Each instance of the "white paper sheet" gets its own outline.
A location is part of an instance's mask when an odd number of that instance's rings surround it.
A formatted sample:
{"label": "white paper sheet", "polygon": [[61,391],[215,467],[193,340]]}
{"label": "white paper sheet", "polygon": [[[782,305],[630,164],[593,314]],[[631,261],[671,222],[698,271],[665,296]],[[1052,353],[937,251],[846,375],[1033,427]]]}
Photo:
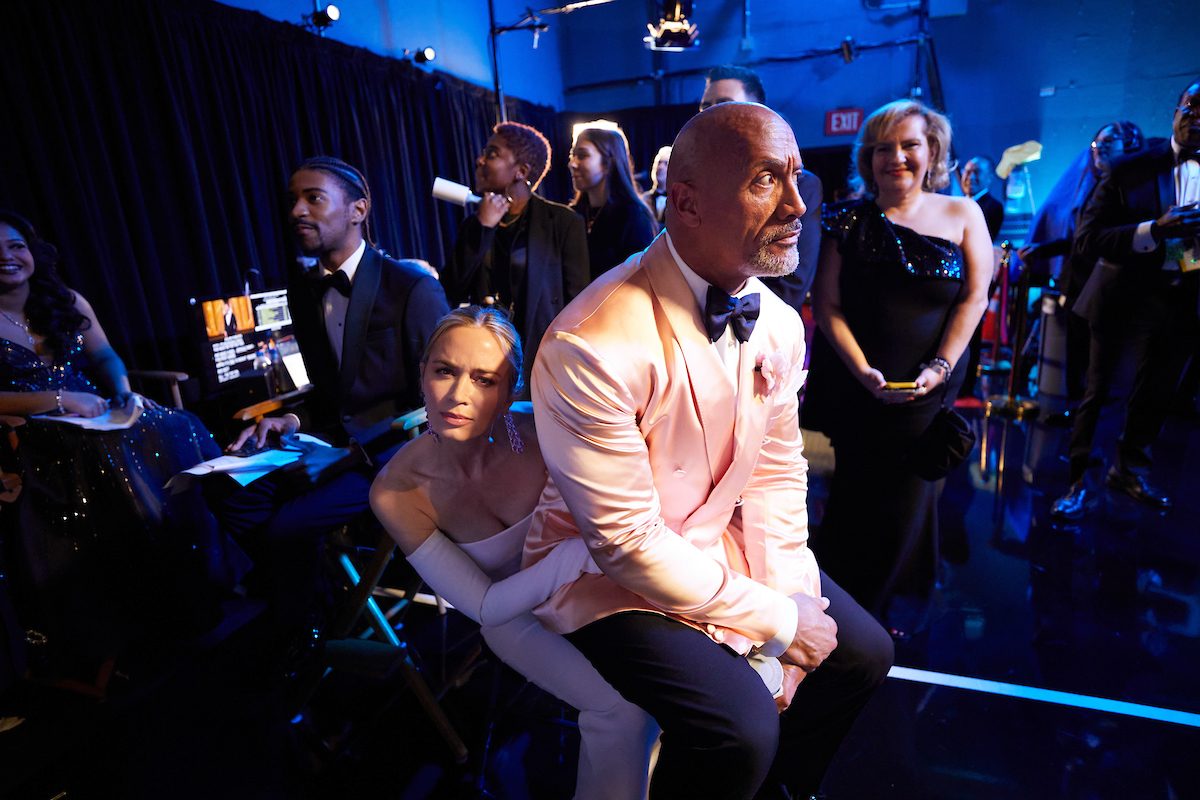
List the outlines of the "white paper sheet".
{"label": "white paper sheet", "polygon": [[140,396],[135,395],[124,406],[113,408],[98,416],[89,418],[79,416],[75,414],[55,415],[31,415],[32,419],[45,420],[70,424],[87,430],[108,431],[126,429],[132,427],[144,410],[143,402]]}

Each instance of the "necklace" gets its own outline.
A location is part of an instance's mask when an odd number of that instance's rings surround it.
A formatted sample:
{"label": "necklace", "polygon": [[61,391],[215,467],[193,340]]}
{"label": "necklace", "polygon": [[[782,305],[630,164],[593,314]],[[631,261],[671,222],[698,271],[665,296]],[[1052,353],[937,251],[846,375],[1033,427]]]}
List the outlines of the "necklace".
{"label": "necklace", "polygon": [[498,223],[499,227],[508,227],[521,219],[524,209],[522,211],[514,214],[510,213],[506,213]]}
{"label": "necklace", "polygon": [[28,323],[23,323],[15,319],[6,312],[0,309],[0,314],[23,331],[32,349],[36,349],[36,343],[32,335]]}

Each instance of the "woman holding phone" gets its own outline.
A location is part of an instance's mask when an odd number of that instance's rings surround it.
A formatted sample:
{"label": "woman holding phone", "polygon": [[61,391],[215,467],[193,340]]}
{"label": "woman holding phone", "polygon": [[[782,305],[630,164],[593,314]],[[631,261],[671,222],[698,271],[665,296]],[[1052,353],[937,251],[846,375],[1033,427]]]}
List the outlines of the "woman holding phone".
{"label": "woman holding phone", "polygon": [[937,484],[918,477],[902,459],[942,406],[951,405],[966,374],[964,352],[985,308],[992,263],[991,242],[982,212],[972,200],[935,193],[949,183],[950,124],[945,117],[912,100],[898,100],[872,112],[859,133],[851,182],[866,190],[862,198],[824,210],[821,254],[813,291],[817,333],[814,342],[810,378],[802,414],[804,426],[828,433],[836,452],[836,467],[826,513],[812,544],[823,568],[865,607],[884,619],[892,596],[899,591],[927,593],[934,576],[933,542],[937,532]]}

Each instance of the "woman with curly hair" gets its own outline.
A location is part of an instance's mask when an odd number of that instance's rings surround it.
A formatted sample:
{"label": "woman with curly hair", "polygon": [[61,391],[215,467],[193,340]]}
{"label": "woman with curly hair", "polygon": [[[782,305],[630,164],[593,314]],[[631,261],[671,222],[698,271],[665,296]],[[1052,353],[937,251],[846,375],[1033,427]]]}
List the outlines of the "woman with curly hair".
{"label": "woman with curly hair", "polygon": [[586,222],[588,248],[592,279],[625,261],[630,256],[645,249],[657,235],[659,228],[652,211],[641,198],[632,176],[632,163],[627,141],[622,131],[599,128],[587,128],[579,132],[573,145],[569,166],[576,195],[571,206]]}
{"label": "woman with curly hair", "polygon": [[[172,592],[196,590],[186,579],[205,573],[231,586],[247,566],[243,556],[220,538],[197,493],[169,496],[164,484],[179,472],[221,452],[200,421],[186,412],[168,410],[132,391],[123,362],[112,348],[89,302],[63,284],[56,271],[57,250],[39,238],[30,222],[12,212],[0,211],[0,414],[28,417],[20,427],[15,469],[23,478],[22,492],[13,507],[5,511],[4,555],[9,559],[9,577],[25,627],[46,633],[50,669],[83,668],[115,655],[128,638],[145,630],[144,611],[161,606]],[[86,430],[53,417],[97,417],[112,408],[142,409],[132,428],[113,430]],[[104,394],[88,374],[105,387]]]}
{"label": "woman with curly hair", "polygon": [[863,124],[854,153],[856,173],[851,180],[866,189],[864,198],[824,209],[822,246],[814,288],[814,315],[818,326],[802,418],[806,427],[826,432],[833,444],[836,464],[828,507],[812,545],[825,571],[866,608],[883,617],[892,596],[899,591],[926,594],[934,581],[937,485],[918,476],[904,458],[941,407],[951,405],[966,374],[964,352],[983,313],[992,269],[992,245],[982,212],[973,200],[936,193],[949,183],[950,124],[945,117],[912,100],[898,100],[875,110]]}
{"label": "woman with curly hair", "polygon": [[441,273],[441,280],[452,307],[466,302],[499,308],[509,316],[527,344],[526,380],[543,333],[557,315],[589,282],[587,243],[582,220],[566,206],[546,200],[535,193],[550,164],[551,150],[548,140],[536,129],[516,122],[497,123],[481,155],[476,159],[474,189],[483,197],[474,214],[466,219],[456,241],[452,258]]}

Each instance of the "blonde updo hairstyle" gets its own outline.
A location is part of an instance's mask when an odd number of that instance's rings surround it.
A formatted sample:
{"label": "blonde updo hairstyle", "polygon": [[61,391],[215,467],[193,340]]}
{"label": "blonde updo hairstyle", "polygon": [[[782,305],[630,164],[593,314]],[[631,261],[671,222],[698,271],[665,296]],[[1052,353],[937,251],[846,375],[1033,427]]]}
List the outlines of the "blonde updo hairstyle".
{"label": "blonde updo hairstyle", "polygon": [[480,328],[489,331],[498,341],[510,367],[509,382],[510,397],[515,398],[519,396],[524,387],[523,368],[523,351],[519,335],[509,318],[499,310],[476,305],[454,309],[440,320],[429,339],[421,359],[422,372],[429,359],[436,342],[449,330],[460,327]]}
{"label": "blonde updo hairstyle", "polygon": [[854,189],[864,189],[873,196],[877,193],[872,166],[873,149],[882,137],[903,120],[912,116],[920,116],[925,120],[927,128],[926,136],[930,151],[929,164],[922,188],[926,191],[935,191],[949,185],[951,173],[955,166],[950,161],[951,126],[947,117],[914,100],[904,99],[891,102],[877,109],[869,115],[860,130],[853,149],[852,161],[854,167],[849,178],[850,186]]}

